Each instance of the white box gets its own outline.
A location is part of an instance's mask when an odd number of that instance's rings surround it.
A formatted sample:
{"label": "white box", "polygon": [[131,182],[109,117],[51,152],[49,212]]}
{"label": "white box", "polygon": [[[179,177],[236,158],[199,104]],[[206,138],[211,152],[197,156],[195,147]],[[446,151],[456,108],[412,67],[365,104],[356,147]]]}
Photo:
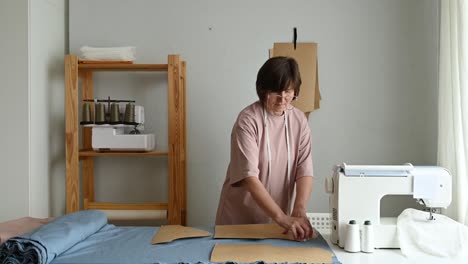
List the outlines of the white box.
{"label": "white box", "polygon": [[102,127],[98,127],[94,126],[92,129],[92,146],[93,150],[98,151],[152,151],[155,147],[155,138],[154,134],[124,134],[124,127],[114,127],[110,126]]}

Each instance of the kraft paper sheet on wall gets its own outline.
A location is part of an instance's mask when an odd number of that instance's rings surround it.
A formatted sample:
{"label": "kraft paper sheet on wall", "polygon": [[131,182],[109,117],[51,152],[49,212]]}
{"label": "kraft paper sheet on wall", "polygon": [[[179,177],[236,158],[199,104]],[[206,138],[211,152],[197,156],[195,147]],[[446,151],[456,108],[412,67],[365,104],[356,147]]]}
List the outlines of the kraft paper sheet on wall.
{"label": "kraft paper sheet on wall", "polygon": [[302,83],[299,98],[292,104],[296,107],[303,111],[306,115],[308,117],[311,112],[320,107],[320,103],[321,97],[319,89],[318,74],[317,47],[317,43],[296,43],[296,50],[293,43],[274,43],[273,49],[269,49],[270,57],[281,56],[285,56],[294,58],[297,61],[301,75]]}

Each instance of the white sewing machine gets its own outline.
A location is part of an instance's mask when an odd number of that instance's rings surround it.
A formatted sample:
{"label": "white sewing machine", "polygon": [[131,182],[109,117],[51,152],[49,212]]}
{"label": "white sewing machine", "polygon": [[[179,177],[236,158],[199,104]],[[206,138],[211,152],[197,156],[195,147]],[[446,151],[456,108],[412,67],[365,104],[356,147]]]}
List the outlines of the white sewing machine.
{"label": "white sewing machine", "polygon": [[374,227],[375,248],[400,248],[397,238],[396,217],[380,217],[380,200],[386,195],[411,195],[422,204],[429,208],[428,219],[432,217],[431,208],[446,208],[451,202],[451,176],[447,170],[441,167],[414,166],[410,164],[399,166],[370,166],[350,165],[344,164],[335,167],[333,176],[326,179],[326,190],[330,194],[330,208],[332,216],[332,227],[331,242],[344,248],[344,240],[346,225],[350,220],[354,220],[361,225],[367,220],[371,221]]}
{"label": "white sewing machine", "polygon": [[135,106],[134,125],[117,124],[115,125],[106,124],[102,125],[92,125],[92,148],[96,151],[150,151],[154,149],[155,145],[155,138],[154,134],[143,134],[139,133],[144,129],[144,108],[141,106]]}

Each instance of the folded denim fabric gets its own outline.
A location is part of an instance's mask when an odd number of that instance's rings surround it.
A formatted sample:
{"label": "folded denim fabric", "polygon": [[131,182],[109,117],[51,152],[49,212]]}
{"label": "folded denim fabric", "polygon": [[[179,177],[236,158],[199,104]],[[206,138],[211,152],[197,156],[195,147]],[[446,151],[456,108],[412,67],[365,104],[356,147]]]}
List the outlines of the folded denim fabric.
{"label": "folded denim fabric", "polygon": [[86,210],[60,217],[49,223],[40,227],[32,232],[16,237],[11,238],[0,246],[0,258],[5,263],[32,263],[47,264],[51,262],[55,257],[96,232],[107,224],[107,217],[103,212],[95,210]]}

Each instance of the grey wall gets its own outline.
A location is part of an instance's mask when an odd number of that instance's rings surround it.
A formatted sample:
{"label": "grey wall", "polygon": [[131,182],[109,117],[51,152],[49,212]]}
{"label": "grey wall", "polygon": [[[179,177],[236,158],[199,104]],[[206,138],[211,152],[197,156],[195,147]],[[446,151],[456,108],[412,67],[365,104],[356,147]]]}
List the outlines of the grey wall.
{"label": "grey wall", "polygon": [[46,217],[51,214],[50,206],[56,201],[60,202],[63,209],[63,194],[58,201],[50,194],[64,193],[64,172],[64,153],[63,72],[63,58],[65,51],[65,0],[1,0],[0,5],[0,49],[4,52],[0,61],[0,111],[4,120],[0,124],[1,133],[0,142],[0,200],[2,204],[0,211],[0,221],[27,216]]}
{"label": "grey wall", "polygon": [[[220,191],[229,160],[229,138],[233,122],[241,109],[256,100],[255,81],[257,71],[268,56],[268,50],[274,43],[291,41],[293,27],[298,27],[298,42],[318,42],[319,78],[322,98],[321,108],[310,115],[309,123],[313,132],[314,190],[307,211],[328,212],[328,197],[323,188],[324,177],[330,174],[333,165],[342,162],[353,164],[435,164],[436,158],[437,116],[436,101],[438,42],[438,0],[419,0],[293,1],[187,1],[175,1],[71,0],[70,5],[70,52],[79,54],[79,48],[84,45],[99,46],[137,46],[137,63],[165,63],[167,54],[178,53],[187,63],[188,221],[190,225],[213,225]],[[167,198],[165,158],[99,158],[96,165],[96,200],[119,202],[162,201]],[[167,146],[166,87],[166,75],[130,74],[98,74],[95,83],[96,96],[130,97],[146,107],[147,131],[155,133],[159,144],[163,148]],[[51,191],[60,195],[62,186]]]}
{"label": "grey wall", "polygon": [[[0,97],[3,101],[0,105],[0,113],[15,113],[9,121],[0,123],[1,134],[0,141],[0,168],[2,168],[0,175],[0,200],[9,202],[3,203],[0,213],[0,221],[29,214],[29,126],[28,117],[29,113],[28,102],[29,97],[28,72],[28,1],[1,1],[0,6],[0,30],[1,34],[0,46],[1,50],[5,51],[0,64]],[[18,199],[9,199],[9,197],[21,197]]]}

